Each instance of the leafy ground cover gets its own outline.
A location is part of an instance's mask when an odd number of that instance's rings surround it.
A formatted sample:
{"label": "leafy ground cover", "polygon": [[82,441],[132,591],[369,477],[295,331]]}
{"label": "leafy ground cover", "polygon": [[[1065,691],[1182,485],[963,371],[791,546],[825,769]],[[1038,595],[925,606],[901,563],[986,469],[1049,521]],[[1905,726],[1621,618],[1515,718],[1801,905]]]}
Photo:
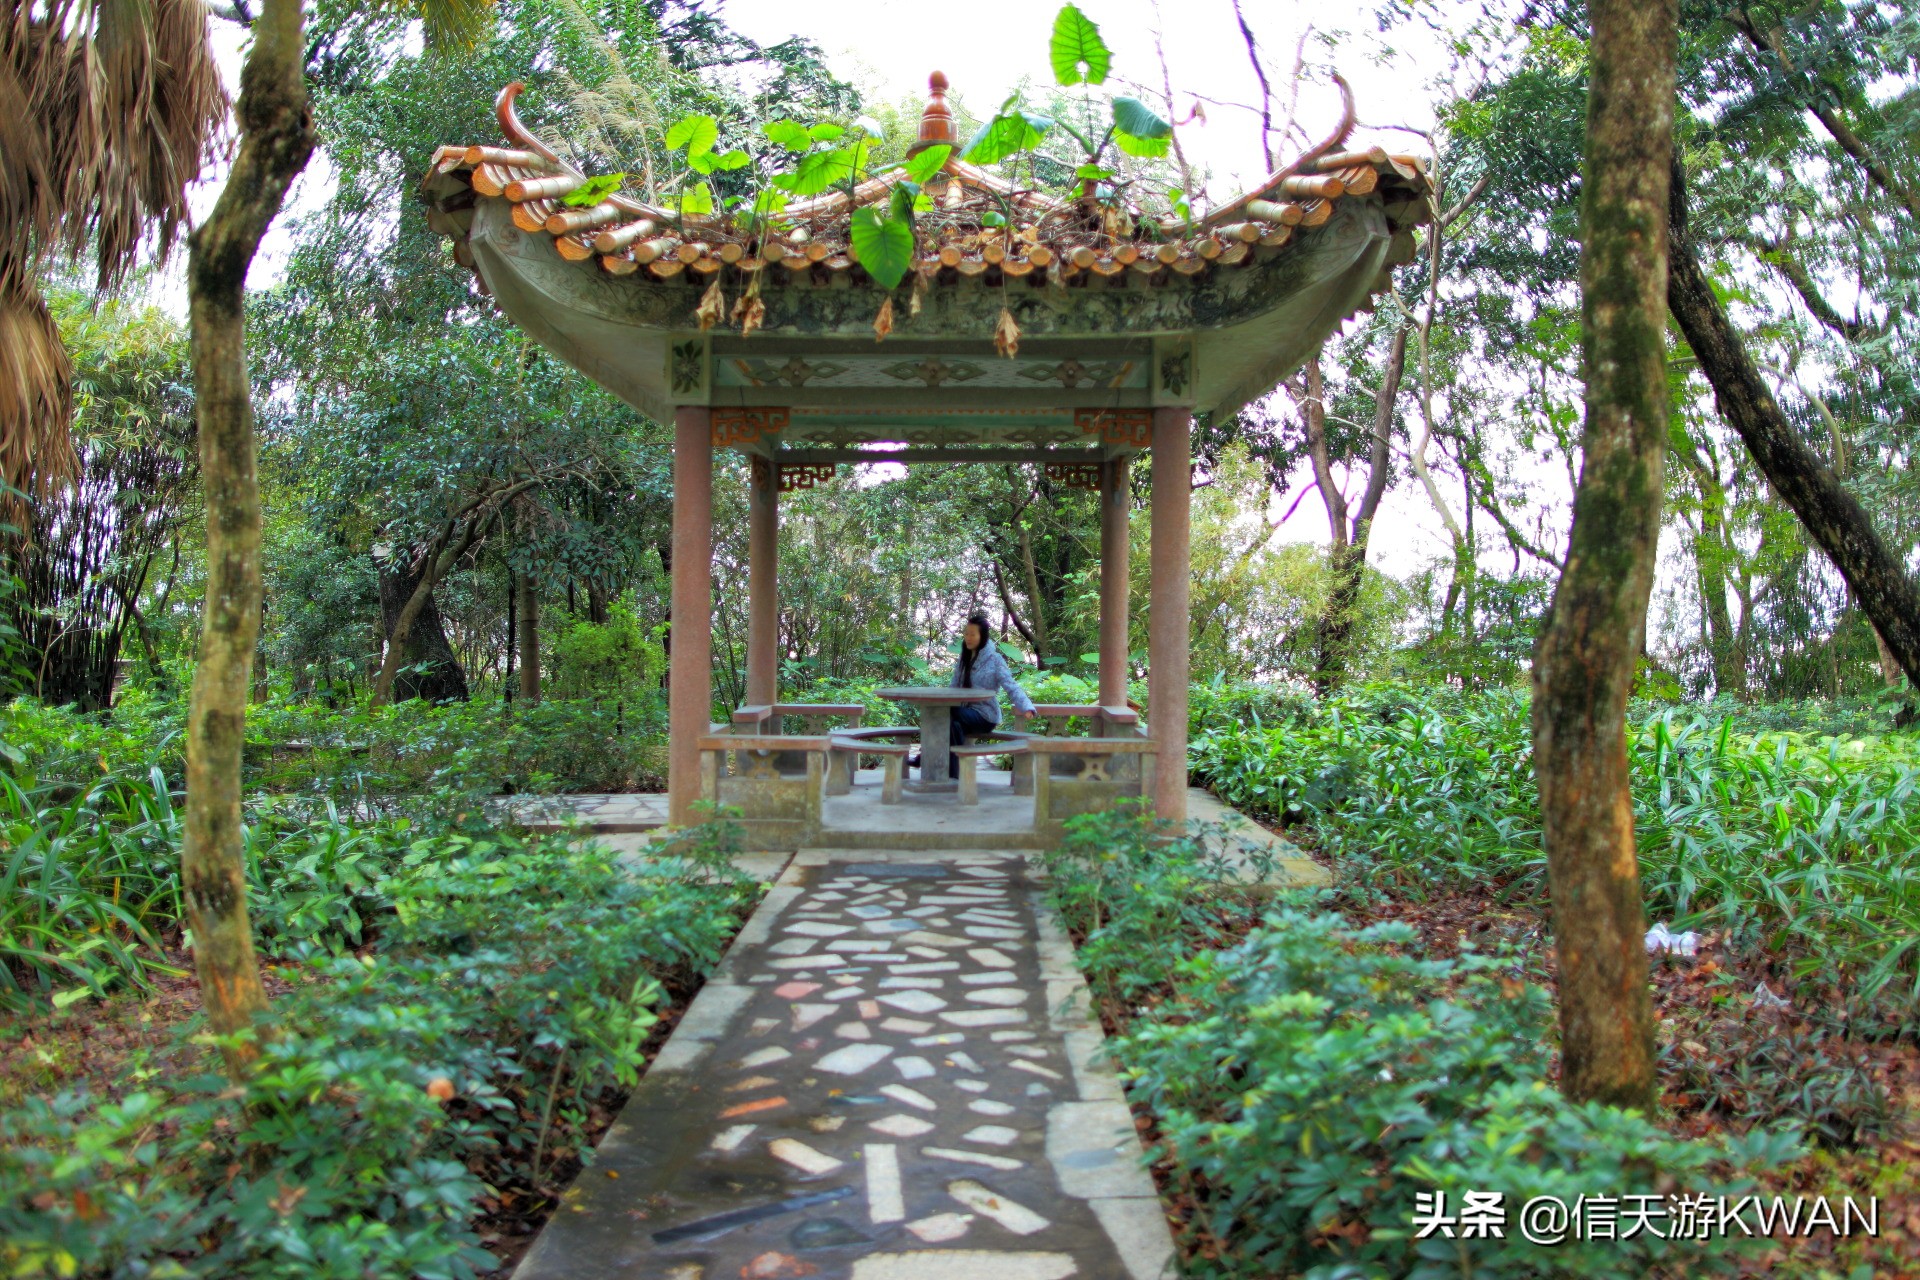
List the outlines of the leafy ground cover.
{"label": "leafy ground cover", "polygon": [[[1911,856],[1920,843],[1920,736],[1909,732],[1857,733],[1855,714],[1842,712],[1842,734],[1804,712],[1786,717],[1804,729],[1756,728],[1755,716],[1648,708],[1629,734],[1638,844],[1649,914],[1683,929],[1706,929],[1807,999],[1908,1037],[1920,1028],[1920,872]],[[1505,691],[1471,695],[1374,685],[1319,703],[1287,702],[1267,714],[1223,700],[1195,730],[1195,776],[1247,814],[1308,826],[1345,881],[1414,895],[1469,886],[1491,886],[1503,901],[1539,903],[1546,891],[1526,699]]]}
{"label": "leafy ground cover", "polygon": [[[575,698],[508,707],[492,701],[434,704],[416,700],[370,710],[363,700],[332,707],[320,700],[275,698],[249,709],[245,766],[248,793],[328,798],[370,810],[390,808],[421,793],[452,788],[473,793],[657,791],[665,786],[665,704],[663,695],[651,693],[626,699]],[[108,773],[156,768],[177,785],[183,768],[185,702],[136,689],[125,692],[110,713],[86,713],[21,699],[0,705],[0,767],[33,782],[84,786]]]}
{"label": "leafy ground cover", "polygon": [[[290,836],[263,850],[254,870],[311,888],[308,910],[267,908],[259,937],[273,964],[274,1020],[260,1072],[238,1089],[221,1077],[185,983],[159,966],[186,967],[162,941],[152,992],[15,1014],[0,1070],[0,1272],[10,1275],[355,1276],[467,1277],[493,1273],[517,1256],[758,894],[729,868],[724,826],[678,860],[643,874],[590,847],[494,829],[459,811],[421,823],[351,831],[359,856],[349,862],[314,854],[344,841],[310,833],[295,850]],[[151,927],[164,941],[171,926],[155,910]]]}

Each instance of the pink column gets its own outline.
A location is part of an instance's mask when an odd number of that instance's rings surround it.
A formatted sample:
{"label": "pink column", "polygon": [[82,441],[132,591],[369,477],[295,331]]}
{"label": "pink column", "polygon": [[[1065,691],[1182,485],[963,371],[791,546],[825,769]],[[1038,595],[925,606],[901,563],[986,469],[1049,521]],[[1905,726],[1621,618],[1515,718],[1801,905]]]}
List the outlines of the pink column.
{"label": "pink column", "polygon": [[1115,457],[1102,466],[1101,511],[1101,557],[1099,655],[1099,702],[1108,706],[1124,706],[1127,700],[1129,547],[1129,461],[1124,457]]}
{"label": "pink column", "polygon": [[1189,658],[1190,553],[1190,412],[1182,407],[1154,409],[1151,451],[1152,486],[1149,621],[1149,706],[1151,735],[1156,742],[1155,807],[1161,819],[1183,822],[1186,816]]}
{"label": "pink column", "polygon": [[700,785],[699,737],[709,732],[712,710],[711,675],[711,524],[712,452],[710,414],[705,406],[683,406],[675,413],[674,482],[671,601],[671,649],[669,679],[669,823],[682,826],[694,820]]}
{"label": "pink column", "polygon": [[[750,614],[748,636],[746,703],[750,705],[771,705],[777,701],[778,659],[778,508],[777,463],[755,457],[750,471],[749,494],[749,594]],[[777,724],[769,730],[777,732]]]}

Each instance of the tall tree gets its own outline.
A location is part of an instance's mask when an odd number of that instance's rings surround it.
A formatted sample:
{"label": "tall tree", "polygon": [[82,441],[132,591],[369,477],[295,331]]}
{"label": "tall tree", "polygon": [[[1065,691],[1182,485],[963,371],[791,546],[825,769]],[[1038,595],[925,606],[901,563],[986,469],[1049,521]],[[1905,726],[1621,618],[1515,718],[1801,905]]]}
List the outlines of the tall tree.
{"label": "tall tree", "polygon": [[261,239],[314,148],[314,135],[306,103],[302,0],[267,0],[253,30],[238,107],[242,141],[232,169],[210,216],[191,236],[188,281],[197,419],[207,515],[207,576],[199,657],[193,681],[187,728],[185,830],[182,854],[182,885],[204,1007],[214,1032],[231,1038],[224,1050],[230,1074],[241,1075],[258,1051],[240,1036],[268,1006],[249,930],[241,820],[241,759],[250,676],[261,616],[260,511],[254,426],[245,341],[245,278]]}
{"label": "tall tree", "polygon": [[1653,1024],[1625,736],[1625,711],[1643,641],[1660,524],[1668,430],[1666,347],[1667,205],[1676,85],[1678,0],[1594,0],[1581,215],[1581,270],[1585,423],[1567,560],[1537,649],[1533,682],[1534,743],[1559,966],[1563,1090],[1572,1098],[1645,1108],[1654,1100]]}
{"label": "tall tree", "polygon": [[1912,686],[1920,689],[1920,591],[1899,556],[1886,544],[1864,507],[1835,472],[1811,448],[1782,413],[1702,270],[1688,230],[1686,176],[1676,157],[1671,184],[1672,271],[1668,283],[1668,305],[1715,392],[1718,411],[1732,425],[1780,498],[1792,509],[1846,580],[1874,627],[1883,647],[1906,673]]}

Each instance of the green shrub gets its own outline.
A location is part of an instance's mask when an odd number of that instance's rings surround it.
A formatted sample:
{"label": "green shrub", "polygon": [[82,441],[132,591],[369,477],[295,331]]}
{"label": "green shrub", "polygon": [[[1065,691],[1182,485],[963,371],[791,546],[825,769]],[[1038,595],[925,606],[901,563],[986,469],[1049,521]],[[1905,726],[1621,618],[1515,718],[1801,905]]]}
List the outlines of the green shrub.
{"label": "green shrub", "polygon": [[[1194,1275],[1225,1277],[1641,1276],[1656,1264],[1699,1275],[1727,1261],[1728,1241],[1572,1241],[1550,1249],[1528,1244],[1517,1230],[1519,1209],[1531,1197],[1741,1191],[1748,1185],[1715,1176],[1720,1165],[1765,1165],[1795,1154],[1793,1140],[1765,1133],[1728,1144],[1675,1141],[1635,1112],[1566,1102],[1547,1082],[1551,1008],[1543,991],[1512,976],[1513,961],[1468,952],[1453,960],[1426,960],[1410,954],[1417,934],[1398,922],[1356,929],[1301,897],[1271,909],[1243,939],[1220,951],[1211,946],[1237,934],[1255,910],[1247,890],[1227,882],[1229,868],[1208,862],[1196,841],[1159,841],[1145,824],[1104,819],[1082,825],[1079,838],[1051,859],[1052,895],[1085,941],[1079,955],[1094,987],[1138,1004],[1111,1050],[1134,1099],[1155,1111],[1174,1188],[1198,1206],[1190,1227]],[[1508,1216],[1506,1239],[1412,1238],[1417,1194],[1447,1192],[1456,1210],[1467,1190],[1500,1193]]]}
{"label": "green shrub", "polygon": [[[1652,916],[1725,932],[1734,947],[1780,959],[1830,987],[1836,1001],[1910,1025],[1920,1020],[1920,907],[1910,853],[1920,845],[1920,738],[1904,733],[1865,738],[1812,738],[1786,732],[1740,733],[1733,722],[1672,710],[1630,726],[1629,751],[1643,884]],[[1250,813],[1313,823],[1319,844],[1340,859],[1349,881],[1423,892],[1427,887],[1494,884],[1513,894],[1543,898],[1545,881],[1527,699],[1514,693],[1418,693],[1396,686],[1372,686],[1327,699],[1303,719],[1277,724],[1216,721],[1193,739],[1193,770],[1227,802]]]}
{"label": "green shrub", "polygon": [[258,1072],[239,1090],[218,1079],[191,1080],[96,1107],[69,1096],[0,1114],[0,1272],[12,1276],[398,1277],[467,1278],[496,1266],[468,1224],[489,1185],[537,1188],[557,1158],[582,1157],[587,1108],[607,1087],[632,1084],[667,981],[684,981],[713,967],[753,892],[737,878],[635,875],[603,851],[570,849],[564,839],[454,830],[416,839],[378,888],[395,912],[370,957],[315,955],[293,993],[279,1001]]}

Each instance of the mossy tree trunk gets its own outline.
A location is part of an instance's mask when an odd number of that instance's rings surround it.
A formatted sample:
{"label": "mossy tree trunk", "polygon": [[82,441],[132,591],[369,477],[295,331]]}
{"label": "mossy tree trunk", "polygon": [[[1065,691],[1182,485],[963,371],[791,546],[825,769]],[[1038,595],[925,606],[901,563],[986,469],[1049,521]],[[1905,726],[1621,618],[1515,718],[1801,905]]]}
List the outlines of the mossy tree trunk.
{"label": "mossy tree trunk", "polygon": [[1533,712],[1534,740],[1559,968],[1563,1091],[1570,1097],[1646,1109],[1654,1100],[1654,1029],[1625,739],[1626,706],[1643,640],[1659,530],[1669,423],[1666,372],[1667,204],[1675,95],[1677,0],[1594,0],[1582,207],[1582,302],[1585,405],[1582,470],[1575,497],[1567,560],[1535,655]]}
{"label": "mossy tree trunk", "polygon": [[[212,1031],[227,1036],[248,1030],[268,1006],[250,936],[241,825],[241,765],[247,698],[262,606],[260,505],[244,324],[245,278],[261,239],[315,145],[302,69],[304,45],[301,0],[267,0],[254,24],[237,109],[242,139],[231,172],[210,216],[192,235],[188,277],[194,386],[207,523],[207,574],[200,645],[187,724],[185,829],[181,881],[203,1003]],[[244,1041],[224,1049],[227,1068],[236,1079],[246,1073],[258,1050]]]}

